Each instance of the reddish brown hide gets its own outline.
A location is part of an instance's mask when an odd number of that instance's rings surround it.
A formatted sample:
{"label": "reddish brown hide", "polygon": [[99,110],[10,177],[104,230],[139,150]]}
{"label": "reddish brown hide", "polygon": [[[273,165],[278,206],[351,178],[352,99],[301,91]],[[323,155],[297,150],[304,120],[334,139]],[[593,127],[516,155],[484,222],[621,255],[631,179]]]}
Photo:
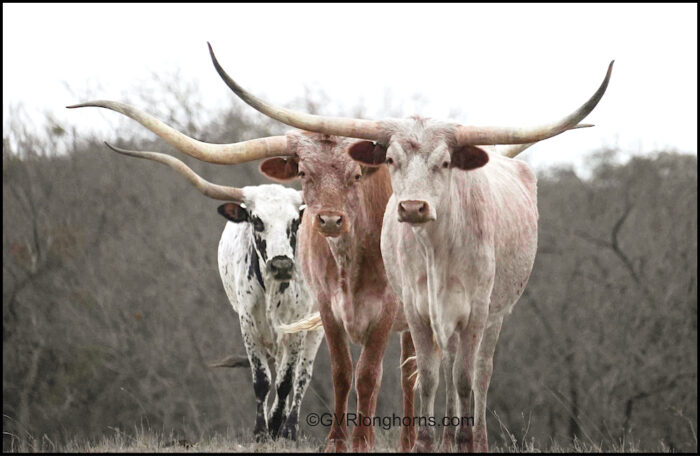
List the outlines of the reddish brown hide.
{"label": "reddish brown hide", "polygon": [[[403,313],[402,307],[388,283],[380,251],[380,237],[384,211],[392,191],[388,172],[385,168],[365,167],[352,160],[346,152],[357,140],[312,133],[293,132],[287,135],[288,146],[296,155],[291,159],[275,158],[264,161],[260,169],[266,175],[277,180],[301,179],[304,200],[307,206],[299,232],[299,260],[308,285],[317,299],[330,354],[335,401],[335,417],[346,416],[348,397],[352,383],[353,367],[349,342],[363,346],[355,371],[358,417],[374,417],[382,376],[382,360],[392,329],[402,333],[402,377],[404,416],[413,416],[413,395],[415,363],[411,360],[404,362],[414,354],[413,344]],[[325,451],[347,451],[348,425],[342,420],[332,424]],[[361,426],[359,420],[352,433],[352,450],[365,451],[374,447],[374,432],[372,426]],[[411,448],[415,439],[413,427],[402,427],[399,449],[405,452]],[[376,147],[369,141],[367,147]]]}

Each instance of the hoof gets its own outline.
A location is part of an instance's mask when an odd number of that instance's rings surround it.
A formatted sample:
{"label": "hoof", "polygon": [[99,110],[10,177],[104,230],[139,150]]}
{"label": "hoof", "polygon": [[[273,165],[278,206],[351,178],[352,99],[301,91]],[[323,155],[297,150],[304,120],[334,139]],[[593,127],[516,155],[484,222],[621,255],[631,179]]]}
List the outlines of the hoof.
{"label": "hoof", "polygon": [[256,443],[264,443],[270,440],[270,437],[267,431],[259,431],[255,430],[254,435]]}
{"label": "hoof", "polygon": [[343,440],[329,439],[324,450],[325,453],[329,453],[334,452],[339,453],[343,453],[347,451],[347,446],[345,441]]}
{"label": "hoof", "polygon": [[297,439],[297,427],[295,426],[289,426],[285,425],[282,429],[281,434],[280,434],[282,438],[289,440],[296,441]]}

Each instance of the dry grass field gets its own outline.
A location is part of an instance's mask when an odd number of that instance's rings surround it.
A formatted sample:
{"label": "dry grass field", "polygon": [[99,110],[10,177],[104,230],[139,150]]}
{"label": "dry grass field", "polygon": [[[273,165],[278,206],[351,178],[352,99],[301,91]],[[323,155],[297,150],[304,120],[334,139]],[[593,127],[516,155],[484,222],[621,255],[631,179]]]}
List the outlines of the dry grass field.
{"label": "dry grass field", "polygon": [[[16,439],[8,449],[12,452],[25,452],[128,453],[188,453],[192,452],[215,453],[237,452],[244,453],[323,453],[323,442],[315,438],[303,437],[297,442],[283,440],[260,443],[254,442],[251,435],[231,433],[224,435],[216,435],[196,441],[178,438],[172,434],[164,434],[136,427],[128,433],[113,429],[103,437],[94,441],[71,441],[64,445],[56,445],[47,438],[38,438]],[[490,446],[490,451],[496,453],[539,453],[543,452],[570,453],[639,452],[639,447],[629,442],[587,442],[576,440],[573,444],[564,446],[553,442],[536,442],[534,438],[519,440],[503,428],[494,432],[500,441]],[[389,453],[397,451],[394,443],[398,440],[398,432],[378,430],[374,452],[381,453]],[[658,447],[645,450],[657,452],[670,452],[670,448],[659,442]]]}

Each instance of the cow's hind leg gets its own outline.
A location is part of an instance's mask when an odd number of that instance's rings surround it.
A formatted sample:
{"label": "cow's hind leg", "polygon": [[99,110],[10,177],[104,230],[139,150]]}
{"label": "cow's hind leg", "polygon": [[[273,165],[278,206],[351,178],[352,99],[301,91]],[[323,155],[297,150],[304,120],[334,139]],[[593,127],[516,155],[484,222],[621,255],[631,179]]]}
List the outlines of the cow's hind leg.
{"label": "cow's hind leg", "polygon": [[401,424],[399,451],[404,452],[410,451],[415,442],[416,433],[413,421],[414,413],[414,389],[417,378],[417,367],[415,359],[415,349],[410,331],[405,331],[400,334],[401,342],[401,377],[403,401],[403,411],[404,419]]}
{"label": "cow's hind leg", "polygon": [[280,428],[287,418],[285,411],[288,409],[287,404],[287,400],[293,387],[295,371],[303,346],[304,333],[287,334],[281,339],[280,350],[281,355],[276,358],[276,377],[275,386],[276,396],[272,406],[268,425],[270,434],[273,438],[277,438]]}
{"label": "cow's hind leg", "polygon": [[487,395],[493,368],[493,359],[502,324],[503,318],[502,317],[495,321],[488,327],[479,347],[476,358],[475,371],[473,387],[475,405],[474,419],[475,417],[474,438],[474,451],[479,452],[488,452],[488,441],[486,421],[486,413]]}
{"label": "cow's hind leg", "polygon": [[302,353],[297,363],[293,392],[292,403],[286,420],[281,430],[282,437],[287,439],[296,440],[298,431],[298,422],[300,406],[311,379],[314,361],[319,347],[324,337],[324,333],[321,329],[305,332]]}

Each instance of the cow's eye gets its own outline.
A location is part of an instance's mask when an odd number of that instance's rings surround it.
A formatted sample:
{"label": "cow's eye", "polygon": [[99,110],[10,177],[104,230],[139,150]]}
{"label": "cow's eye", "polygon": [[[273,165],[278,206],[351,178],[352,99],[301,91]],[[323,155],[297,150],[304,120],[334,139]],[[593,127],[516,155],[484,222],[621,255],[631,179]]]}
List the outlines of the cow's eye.
{"label": "cow's eye", "polygon": [[442,164],[443,169],[444,168],[448,168],[450,164],[449,163],[448,161],[444,161]]}
{"label": "cow's eye", "polygon": [[298,173],[298,177],[302,178],[306,176],[306,173],[303,171],[299,171]]}
{"label": "cow's eye", "polygon": [[394,162],[392,158],[391,157],[387,157],[386,160],[386,164],[393,164]]}
{"label": "cow's eye", "polygon": [[264,231],[264,225],[262,221],[258,218],[255,218],[253,221],[253,225],[255,230],[260,232]]}
{"label": "cow's eye", "polygon": [[354,177],[355,181],[359,181],[361,177],[361,174],[356,174]]}

